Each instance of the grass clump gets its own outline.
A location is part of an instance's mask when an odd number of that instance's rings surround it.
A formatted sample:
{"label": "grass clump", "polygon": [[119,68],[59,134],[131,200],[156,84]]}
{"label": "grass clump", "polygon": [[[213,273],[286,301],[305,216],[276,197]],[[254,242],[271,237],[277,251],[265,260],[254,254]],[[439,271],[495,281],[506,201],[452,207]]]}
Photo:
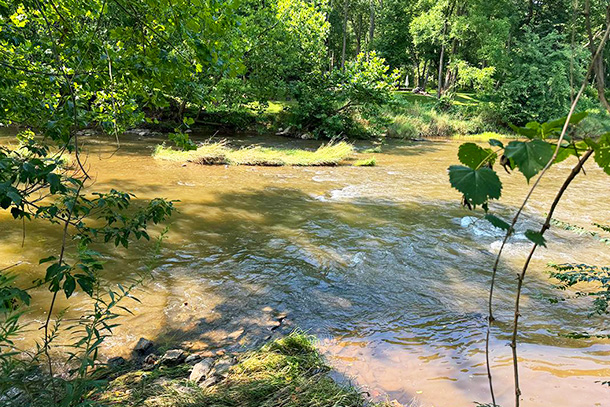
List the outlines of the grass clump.
{"label": "grass clump", "polygon": [[185,378],[189,374],[184,374],[183,378],[169,377],[161,377],[153,372],[131,372],[112,381],[102,396],[101,401],[123,406],[172,407],[191,407],[195,406],[218,407],[354,407],[375,406],[365,400],[357,389],[338,384],[328,376],[329,368],[315,347],[312,338],[300,333],[294,333],[286,337],[269,343],[257,350],[242,355],[238,364],[232,367],[223,381],[204,390]]}
{"label": "grass clump", "polygon": [[353,163],[354,166],[375,166],[376,164],[376,159],[374,158],[367,158],[369,159],[364,159],[358,160]]}
{"label": "grass clump", "polygon": [[226,141],[206,142],[193,151],[180,151],[164,146],[157,146],[153,154],[155,158],[172,161],[191,162],[206,165],[217,165],[221,164],[228,165],[275,166],[334,166],[347,159],[354,154],[354,148],[351,144],[344,142],[324,144],[314,151],[299,149],[284,149],[256,146],[234,149],[228,146]]}

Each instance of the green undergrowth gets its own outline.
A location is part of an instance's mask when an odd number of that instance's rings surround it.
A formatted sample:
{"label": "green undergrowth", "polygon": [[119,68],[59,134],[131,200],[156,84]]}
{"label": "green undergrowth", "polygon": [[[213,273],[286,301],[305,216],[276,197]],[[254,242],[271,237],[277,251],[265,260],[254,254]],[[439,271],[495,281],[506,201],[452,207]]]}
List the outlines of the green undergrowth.
{"label": "green undergrowth", "polygon": [[107,405],[129,407],[133,406],[156,407],[193,407],[197,406],[216,407],[353,407],[367,406],[384,407],[387,404],[373,404],[365,400],[358,389],[338,384],[328,376],[330,369],[314,345],[312,337],[299,333],[295,333],[269,343],[257,350],[245,353],[239,358],[239,362],[229,370],[226,378],[212,387],[201,388],[188,380],[188,373],[175,368],[164,374],[155,370],[151,372],[135,371],[120,376],[110,382],[107,388],[100,396],[99,401]]}
{"label": "green undergrowth", "polygon": [[355,151],[351,144],[344,142],[331,143],[323,145],[314,151],[299,149],[285,149],[256,146],[233,149],[224,141],[218,142],[206,142],[193,151],[182,151],[163,146],[157,146],[153,154],[154,158],[165,160],[181,162],[191,162],[204,165],[239,165],[262,166],[335,166],[352,157]]}
{"label": "green undergrowth", "polygon": [[389,122],[387,129],[388,136],[392,137],[409,139],[428,138],[449,138],[458,135],[465,135],[482,133],[488,131],[494,131],[498,129],[497,119],[492,112],[488,103],[480,101],[469,94],[463,93],[457,93],[451,102],[441,103],[434,96],[415,95],[407,93],[396,93],[394,103],[387,105],[384,109],[384,113]]}

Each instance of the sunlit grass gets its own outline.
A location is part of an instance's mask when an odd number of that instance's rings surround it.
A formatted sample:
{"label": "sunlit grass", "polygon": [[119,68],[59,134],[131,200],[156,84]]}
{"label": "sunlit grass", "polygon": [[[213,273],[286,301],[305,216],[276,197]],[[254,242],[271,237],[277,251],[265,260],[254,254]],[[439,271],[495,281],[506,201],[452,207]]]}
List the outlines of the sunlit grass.
{"label": "sunlit grass", "polygon": [[255,146],[236,149],[230,147],[225,140],[219,142],[206,142],[193,151],[181,151],[163,146],[157,146],[153,154],[154,158],[172,161],[185,162],[191,162],[204,165],[239,165],[262,166],[334,166],[350,158],[356,152],[351,144],[345,142],[331,143],[321,146],[315,151],[299,149],[284,149]]}
{"label": "sunlit grass", "polygon": [[505,134],[494,132],[482,132],[484,133],[470,134],[463,134],[455,135],[451,137],[452,139],[461,140],[475,141],[486,142],[492,139],[499,139],[516,138],[519,136],[515,135]]}
{"label": "sunlit grass", "polygon": [[178,368],[157,368],[151,372],[135,371],[124,374],[111,381],[108,386],[100,395],[100,401],[123,406],[188,407],[198,406],[215,407],[353,407],[384,407],[389,405],[367,402],[357,388],[337,384],[328,374],[330,369],[314,345],[314,339],[304,334],[294,333],[288,336],[269,343],[257,350],[243,354],[239,359],[239,363],[229,370],[226,379],[211,387],[204,389],[187,380],[188,372]]}
{"label": "sunlit grass", "polygon": [[358,160],[353,163],[354,166],[375,166],[376,164],[376,159],[374,158],[367,158],[369,159],[364,159]]}

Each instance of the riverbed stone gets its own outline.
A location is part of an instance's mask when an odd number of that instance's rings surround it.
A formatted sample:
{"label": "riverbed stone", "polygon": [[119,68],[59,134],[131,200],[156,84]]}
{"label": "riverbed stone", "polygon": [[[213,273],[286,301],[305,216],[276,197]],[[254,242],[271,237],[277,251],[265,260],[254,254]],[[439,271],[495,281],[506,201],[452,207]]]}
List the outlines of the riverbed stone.
{"label": "riverbed stone", "polygon": [[213,368],[214,360],[211,358],[206,358],[196,363],[193,367],[193,369],[189,377],[189,380],[194,382],[199,383],[208,377]]}
{"label": "riverbed stone", "polygon": [[233,356],[225,355],[217,360],[213,367],[212,372],[215,376],[226,377],[230,368],[236,364],[236,360]]}
{"label": "riverbed stone", "polygon": [[202,358],[202,356],[198,354],[191,354],[187,356],[185,360],[185,363],[190,365],[194,365],[199,362]]}
{"label": "riverbed stone", "polygon": [[115,369],[121,366],[125,365],[126,361],[123,357],[117,356],[118,357],[113,357],[109,359],[108,358],[107,364],[109,367]]}
{"label": "riverbed stone", "polygon": [[220,379],[216,376],[212,375],[208,377],[200,383],[199,382],[199,387],[204,389],[212,386],[218,383],[219,383]]}
{"label": "riverbed stone", "polygon": [[177,365],[181,363],[185,360],[186,356],[185,352],[181,349],[173,349],[165,352],[164,356],[160,359],[160,363],[161,363],[167,366],[173,366]]}
{"label": "riverbed stone", "polygon": [[244,331],[243,327],[232,332],[227,335],[228,338],[236,340],[237,339],[244,333]]}
{"label": "riverbed stone", "polygon": [[158,360],[158,359],[157,355],[153,354],[149,354],[144,360],[142,364],[142,370],[149,371],[149,370],[153,370]]}
{"label": "riverbed stone", "polygon": [[144,338],[140,338],[134,348],[134,351],[140,354],[144,354],[151,350],[154,344],[153,342],[149,340]]}

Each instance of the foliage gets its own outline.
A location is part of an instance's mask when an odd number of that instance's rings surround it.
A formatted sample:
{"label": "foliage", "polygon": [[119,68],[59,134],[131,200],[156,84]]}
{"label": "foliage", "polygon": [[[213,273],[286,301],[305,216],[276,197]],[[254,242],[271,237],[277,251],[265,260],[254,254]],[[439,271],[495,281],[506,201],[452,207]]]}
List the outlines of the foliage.
{"label": "foliage", "polygon": [[304,80],[310,75],[321,75],[324,64],[325,46],[325,39],[328,35],[329,25],[326,19],[326,1],[311,2],[302,0],[272,0],[261,5],[259,1],[244,1],[239,12],[245,14],[241,30],[236,32],[237,40],[244,42],[241,46],[245,50],[243,62],[245,74],[248,78],[249,93],[255,95],[257,100],[266,100],[273,98],[290,96],[293,84]]}
{"label": "foliage", "polygon": [[582,52],[574,57],[569,45],[561,34],[552,32],[542,36],[534,32],[529,31],[514,45],[503,82],[498,91],[498,97],[497,106],[506,121],[518,124],[523,124],[530,120],[544,122],[552,118],[559,112],[566,111],[570,101],[571,87],[571,79],[570,67],[574,66],[573,79],[578,84],[583,76]]}
{"label": "foliage", "polygon": [[376,159],[374,158],[367,158],[369,159],[364,159],[358,160],[353,163],[354,166],[376,166]]}
{"label": "foliage", "polygon": [[448,69],[458,71],[459,78],[457,81],[457,86],[463,89],[472,89],[477,92],[489,92],[492,90],[494,83],[493,78],[496,70],[495,67],[488,67],[480,68],[472,66],[467,61],[457,60],[448,65]]}
{"label": "foliage", "polygon": [[[490,200],[499,199],[501,195],[502,183],[493,170],[493,166],[497,157],[501,155],[500,163],[506,171],[517,169],[523,174],[528,182],[546,166],[552,158],[558,144],[552,142],[557,138],[567,118],[564,118],[543,123],[531,122],[524,127],[512,127],[521,136],[526,137],[526,141],[518,140],[510,141],[506,146],[498,139],[489,139],[488,144],[497,150],[480,148],[475,143],[465,143],[459,148],[458,159],[467,167],[455,165],[449,168],[449,175],[452,186],[463,194],[465,203],[472,208],[481,205],[486,211]],[[556,163],[572,155],[579,156],[587,149],[588,145],[595,146],[595,156],[600,166],[605,169],[604,155],[608,141],[605,135],[596,142],[589,138],[584,141],[577,142],[568,137],[570,142],[564,141],[559,147]],[[586,113],[573,115],[570,120],[569,126],[573,127],[586,117]],[[540,243],[544,242],[534,233],[525,235],[531,240]]]}
{"label": "foliage", "polygon": [[414,98],[400,94],[395,96],[394,101],[383,108],[383,113],[389,122],[387,126],[387,132],[390,137],[411,138],[411,139],[437,137],[447,138],[480,133],[495,126],[485,121],[479,114],[467,114],[458,109],[446,111],[440,111],[433,105],[429,103],[424,103]]}
{"label": "foliage", "polygon": [[605,267],[583,264],[573,264],[569,263],[559,264],[552,263],[548,265],[552,270],[550,273],[551,278],[556,279],[559,283],[554,286],[562,290],[566,290],[580,284],[585,284],[592,289],[578,291],[574,294],[578,297],[585,296],[593,298],[592,305],[592,313],[600,315],[609,314],[610,296],[610,267]]}
{"label": "foliage", "polygon": [[364,121],[373,123],[380,120],[380,105],[389,101],[391,97],[391,91],[397,76],[397,72],[390,72],[384,60],[373,53],[368,56],[361,54],[352,62],[347,65],[344,71],[336,70],[326,74],[321,78],[312,78],[308,81],[300,82],[295,93],[298,104],[290,109],[292,124],[301,131],[312,132],[316,137],[329,138],[340,136],[366,136],[371,133],[357,122]]}

